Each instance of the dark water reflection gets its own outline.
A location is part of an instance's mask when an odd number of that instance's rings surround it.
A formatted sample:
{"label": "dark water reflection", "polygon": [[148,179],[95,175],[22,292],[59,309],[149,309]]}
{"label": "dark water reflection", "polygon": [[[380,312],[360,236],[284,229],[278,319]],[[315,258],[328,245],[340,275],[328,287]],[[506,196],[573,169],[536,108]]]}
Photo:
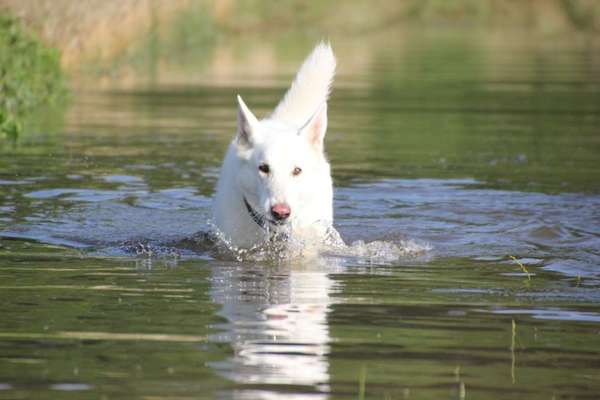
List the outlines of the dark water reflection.
{"label": "dark water reflection", "polygon": [[327,143],[336,181],[336,225],[351,247],[347,253],[275,262],[220,260],[201,246],[190,246],[190,237],[208,229],[211,196],[222,154],[235,128],[235,93],[240,92],[261,115],[275,104],[305,51],[257,45],[254,58],[239,50],[240,44],[223,44],[195,75],[165,59],[151,83],[84,84],[77,91],[61,122],[55,113],[33,121],[19,143],[0,143],[0,398],[357,398],[364,388],[367,398],[596,398],[598,391],[600,299],[600,168],[598,60],[590,49],[575,42],[521,43],[483,37],[475,41],[451,32],[443,35],[420,32],[386,42],[386,47],[333,42],[342,65],[330,109],[330,130]]}

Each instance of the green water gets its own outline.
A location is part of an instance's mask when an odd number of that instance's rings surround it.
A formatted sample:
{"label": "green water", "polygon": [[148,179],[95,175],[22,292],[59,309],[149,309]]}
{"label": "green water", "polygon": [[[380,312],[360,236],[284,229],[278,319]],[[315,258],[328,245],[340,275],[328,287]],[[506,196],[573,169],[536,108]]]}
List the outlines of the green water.
{"label": "green water", "polygon": [[65,110],[46,109],[31,118],[18,141],[0,141],[0,399],[132,398],[147,399],[235,398],[512,399],[595,398],[600,390],[600,163],[600,86],[597,53],[592,45],[567,39],[529,42],[483,34],[474,36],[450,30],[377,34],[362,41],[333,40],[340,68],[330,105],[327,147],[336,183],[336,226],[350,246],[349,253],[278,262],[221,260],[188,238],[209,229],[210,201],[221,158],[235,128],[235,95],[239,92],[258,115],[265,115],[275,104],[316,38],[306,38],[289,47],[246,39],[217,41],[209,51],[201,47],[181,50],[181,58],[166,58],[151,67],[119,72],[116,79],[75,80],[72,100]]}

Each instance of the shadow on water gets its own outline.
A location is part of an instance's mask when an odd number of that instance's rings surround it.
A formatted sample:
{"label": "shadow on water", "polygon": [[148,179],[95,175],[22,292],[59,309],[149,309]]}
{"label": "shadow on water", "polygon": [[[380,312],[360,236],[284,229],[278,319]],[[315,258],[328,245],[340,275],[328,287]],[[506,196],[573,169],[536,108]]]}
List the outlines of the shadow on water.
{"label": "shadow on water", "polygon": [[276,398],[353,398],[363,393],[370,398],[593,398],[598,391],[598,359],[600,211],[597,125],[600,109],[597,60],[577,43],[542,44],[502,41],[488,35],[472,41],[458,33],[412,32],[389,37],[385,47],[344,42],[335,46],[341,66],[331,104],[327,149],[334,169],[336,226],[350,247],[344,254],[329,252],[313,258],[227,260],[215,256],[203,238],[209,227],[211,197],[221,158],[235,128],[235,94],[239,91],[262,116],[278,101],[302,55],[297,48],[246,41],[219,43],[188,81],[182,80],[195,65],[181,65],[167,57],[151,70],[152,80],[79,87],[55,135],[43,122],[32,127],[17,146],[0,146],[0,397],[67,398],[75,392],[83,397]]}

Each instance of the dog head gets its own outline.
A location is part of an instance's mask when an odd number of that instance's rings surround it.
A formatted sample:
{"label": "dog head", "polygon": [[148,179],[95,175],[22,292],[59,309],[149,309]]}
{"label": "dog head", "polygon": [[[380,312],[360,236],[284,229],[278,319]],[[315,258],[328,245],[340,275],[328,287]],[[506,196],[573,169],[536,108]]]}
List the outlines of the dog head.
{"label": "dog head", "polygon": [[276,120],[267,118],[259,121],[247,107],[242,98],[238,96],[238,125],[236,138],[234,142],[240,164],[238,183],[246,200],[252,208],[264,218],[273,229],[287,225],[293,226],[303,220],[302,216],[316,202],[311,198],[319,195],[320,182],[331,184],[329,167],[324,154],[323,143],[327,127],[327,104],[323,102],[302,126],[298,127]]}

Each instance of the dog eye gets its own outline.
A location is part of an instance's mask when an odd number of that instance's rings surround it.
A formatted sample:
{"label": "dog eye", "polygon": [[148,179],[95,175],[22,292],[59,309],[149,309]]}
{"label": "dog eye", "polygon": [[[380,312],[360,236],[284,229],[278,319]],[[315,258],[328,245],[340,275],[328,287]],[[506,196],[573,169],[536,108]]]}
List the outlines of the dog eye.
{"label": "dog eye", "polygon": [[258,169],[263,173],[268,174],[270,172],[270,168],[268,164],[264,163],[263,163],[259,165]]}
{"label": "dog eye", "polygon": [[292,173],[294,175],[292,176],[297,176],[301,174],[302,170],[301,168],[297,167],[295,167]]}

